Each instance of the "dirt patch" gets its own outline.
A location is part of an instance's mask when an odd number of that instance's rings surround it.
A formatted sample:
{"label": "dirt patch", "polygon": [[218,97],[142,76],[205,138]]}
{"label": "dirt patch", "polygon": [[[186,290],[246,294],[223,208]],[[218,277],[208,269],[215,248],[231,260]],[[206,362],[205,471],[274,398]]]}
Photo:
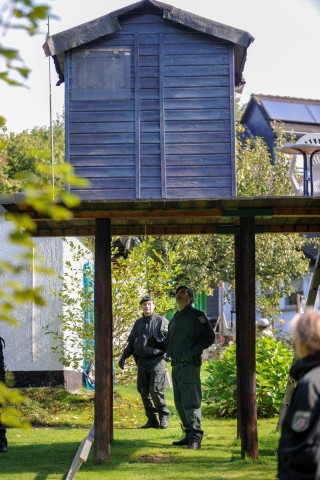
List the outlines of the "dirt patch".
{"label": "dirt patch", "polygon": [[173,459],[172,455],[168,454],[160,454],[156,455],[145,455],[138,458],[138,461],[146,463],[169,463],[173,461]]}

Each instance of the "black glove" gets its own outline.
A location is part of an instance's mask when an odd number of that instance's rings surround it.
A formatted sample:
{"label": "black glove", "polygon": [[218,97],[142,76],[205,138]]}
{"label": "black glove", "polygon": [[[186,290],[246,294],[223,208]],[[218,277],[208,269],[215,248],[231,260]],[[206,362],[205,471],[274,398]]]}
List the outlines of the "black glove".
{"label": "black glove", "polygon": [[155,348],[157,341],[155,337],[153,336],[152,336],[148,338],[147,344],[150,348],[151,347]]}
{"label": "black glove", "polygon": [[164,341],[160,342],[153,336],[149,337],[147,344],[149,347],[155,348],[159,350],[164,350]]}
{"label": "black glove", "polygon": [[123,371],[124,367],[126,358],[122,355],[118,363],[118,364],[121,370],[122,369]]}

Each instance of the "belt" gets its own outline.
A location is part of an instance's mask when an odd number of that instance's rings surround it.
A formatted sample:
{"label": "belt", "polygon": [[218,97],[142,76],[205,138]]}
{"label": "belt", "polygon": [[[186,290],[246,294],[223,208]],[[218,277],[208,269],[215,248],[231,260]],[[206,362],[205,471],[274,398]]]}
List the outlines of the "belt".
{"label": "belt", "polygon": [[136,356],[140,358],[139,359],[145,360],[154,359],[162,356],[164,359],[164,352],[160,352],[160,353],[155,355],[145,356],[144,357],[139,355]]}
{"label": "belt", "polygon": [[187,357],[182,359],[171,358],[171,364],[173,365],[179,363],[193,363],[194,359],[192,356],[191,357]]}

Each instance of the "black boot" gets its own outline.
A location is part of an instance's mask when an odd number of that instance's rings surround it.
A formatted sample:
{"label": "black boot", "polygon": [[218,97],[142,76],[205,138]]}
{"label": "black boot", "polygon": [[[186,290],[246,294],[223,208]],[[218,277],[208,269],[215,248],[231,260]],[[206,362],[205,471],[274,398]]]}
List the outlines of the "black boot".
{"label": "black boot", "polygon": [[188,449],[195,450],[200,449],[203,436],[203,432],[201,431],[197,431],[193,430],[190,432],[189,441],[186,448]]}
{"label": "black boot", "polygon": [[0,453],[4,453],[8,451],[8,445],[5,432],[7,431],[5,430],[0,430]]}
{"label": "black boot", "polygon": [[172,445],[179,446],[187,446],[189,442],[190,430],[188,429],[184,429],[185,437],[178,441],[176,441],[172,442]]}
{"label": "black boot", "polygon": [[168,422],[169,416],[167,415],[163,415],[165,416],[160,416],[160,429],[164,429],[168,428]]}
{"label": "black boot", "polygon": [[141,427],[142,429],[153,428],[159,429],[160,427],[160,425],[158,419],[155,417],[149,417],[149,418],[146,424]]}

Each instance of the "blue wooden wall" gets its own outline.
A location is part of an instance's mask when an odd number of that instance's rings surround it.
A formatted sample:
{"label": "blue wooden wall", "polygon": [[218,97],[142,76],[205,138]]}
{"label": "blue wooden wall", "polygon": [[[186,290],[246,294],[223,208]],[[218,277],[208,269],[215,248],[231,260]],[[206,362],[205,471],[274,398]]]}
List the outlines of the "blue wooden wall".
{"label": "blue wooden wall", "polygon": [[117,33],[78,48],[69,50],[65,59],[66,99],[66,147],[67,155],[77,175],[88,178],[92,184],[89,189],[75,191],[85,200],[185,199],[203,199],[235,196],[234,133],[234,88],[233,45],[186,27],[164,20],[159,9],[150,9],[139,12],[129,13],[119,18],[121,30]]}
{"label": "blue wooden wall", "polygon": [[274,145],[275,139],[275,135],[269,120],[255,101],[251,100],[251,102],[242,119],[243,124],[249,131],[254,137],[258,136],[264,139],[269,148],[269,150],[273,160],[275,159]]}

